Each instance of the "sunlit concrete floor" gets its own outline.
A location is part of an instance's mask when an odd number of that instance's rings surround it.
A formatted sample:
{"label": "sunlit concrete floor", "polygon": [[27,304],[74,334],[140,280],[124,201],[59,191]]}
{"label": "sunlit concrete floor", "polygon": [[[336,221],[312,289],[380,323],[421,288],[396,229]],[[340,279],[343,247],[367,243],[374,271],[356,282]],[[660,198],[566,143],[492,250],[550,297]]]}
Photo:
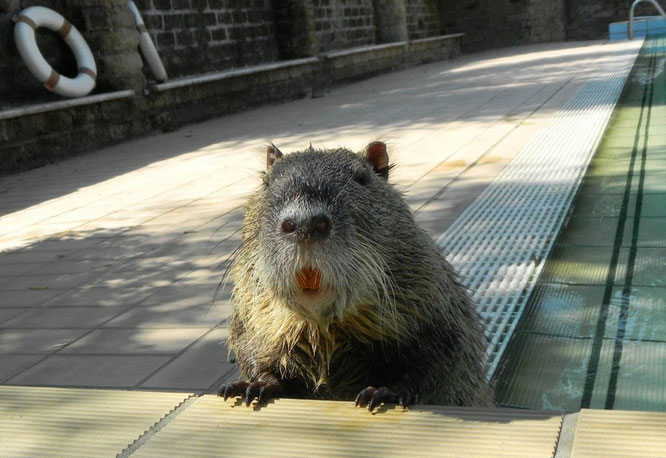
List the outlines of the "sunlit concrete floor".
{"label": "sunlit concrete floor", "polygon": [[395,168],[390,181],[404,191],[419,223],[435,237],[442,233],[584,82],[596,77],[601,66],[618,56],[618,44],[591,42],[533,45],[462,56],[456,60],[420,66],[331,90],[323,98],[305,99],[276,106],[265,107],[106,148],[49,166],[0,179],[0,384],[77,387],[103,387],[211,392],[223,381],[238,377],[225,349],[230,284],[216,292],[232,251],[238,244],[243,200],[259,183],[258,172],[264,164],[263,147],[269,139],[286,152],[305,148],[345,146],[358,151],[370,140],[382,139],[388,143]]}

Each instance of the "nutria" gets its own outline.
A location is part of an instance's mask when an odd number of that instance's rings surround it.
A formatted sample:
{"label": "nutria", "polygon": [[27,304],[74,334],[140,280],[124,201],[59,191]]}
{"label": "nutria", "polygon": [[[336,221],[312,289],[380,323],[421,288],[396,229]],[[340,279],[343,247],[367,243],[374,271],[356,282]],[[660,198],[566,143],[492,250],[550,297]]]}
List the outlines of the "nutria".
{"label": "nutria", "polygon": [[260,405],[276,395],[356,401],[356,405],[368,405],[371,410],[384,401],[406,405],[418,403],[464,406],[493,406],[493,393],[486,381],[484,334],[469,295],[432,239],[418,226],[401,194],[387,180],[391,168],[385,143],[373,142],[358,154],[344,148],[325,150],[311,148],[284,156],[274,145],[267,146],[267,171],[263,173],[263,183],[247,202],[241,245],[232,270],[234,285],[229,347],[236,355],[245,380],[220,387],[220,396],[243,396],[248,406],[256,398]]}

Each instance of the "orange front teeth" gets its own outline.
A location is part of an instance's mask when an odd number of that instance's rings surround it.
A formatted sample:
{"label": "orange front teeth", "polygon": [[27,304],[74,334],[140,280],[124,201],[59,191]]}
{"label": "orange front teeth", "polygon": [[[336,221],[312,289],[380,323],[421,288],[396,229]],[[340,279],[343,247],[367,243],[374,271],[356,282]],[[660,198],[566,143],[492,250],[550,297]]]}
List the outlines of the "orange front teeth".
{"label": "orange front teeth", "polygon": [[321,287],[321,272],[315,269],[309,267],[302,270],[297,274],[297,278],[299,286],[302,290],[319,290]]}

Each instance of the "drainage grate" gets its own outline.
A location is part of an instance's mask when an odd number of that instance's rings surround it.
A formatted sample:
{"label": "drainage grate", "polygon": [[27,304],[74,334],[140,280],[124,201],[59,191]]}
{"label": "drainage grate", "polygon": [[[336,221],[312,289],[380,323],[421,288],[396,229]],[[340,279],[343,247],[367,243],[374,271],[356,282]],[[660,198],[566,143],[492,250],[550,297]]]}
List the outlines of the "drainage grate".
{"label": "drainage grate", "polygon": [[635,40],[613,50],[617,53],[610,56],[590,81],[583,84],[561,110],[496,178],[437,241],[448,253],[448,258],[463,278],[463,283],[472,290],[478,311],[486,323],[486,329],[490,344],[488,350],[490,378],[495,370],[561,226],[589,162],[597,147],[643,41]]}

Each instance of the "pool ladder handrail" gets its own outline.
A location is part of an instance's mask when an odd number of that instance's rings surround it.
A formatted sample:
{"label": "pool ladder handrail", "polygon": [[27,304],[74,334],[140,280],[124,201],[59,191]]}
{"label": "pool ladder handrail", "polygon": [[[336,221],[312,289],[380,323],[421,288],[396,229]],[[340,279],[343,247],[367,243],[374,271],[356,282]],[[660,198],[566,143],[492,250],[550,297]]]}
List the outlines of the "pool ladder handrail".
{"label": "pool ladder handrail", "polygon": [[633,40],[634,36],[634,11],[636,6],[643,1],[647,1],[651,3],[658,11],[666,21],[666,13],[664,10],[656,0],[635,0],[632,5],[630,9],[629,17],[628,30],[628,38]]}

